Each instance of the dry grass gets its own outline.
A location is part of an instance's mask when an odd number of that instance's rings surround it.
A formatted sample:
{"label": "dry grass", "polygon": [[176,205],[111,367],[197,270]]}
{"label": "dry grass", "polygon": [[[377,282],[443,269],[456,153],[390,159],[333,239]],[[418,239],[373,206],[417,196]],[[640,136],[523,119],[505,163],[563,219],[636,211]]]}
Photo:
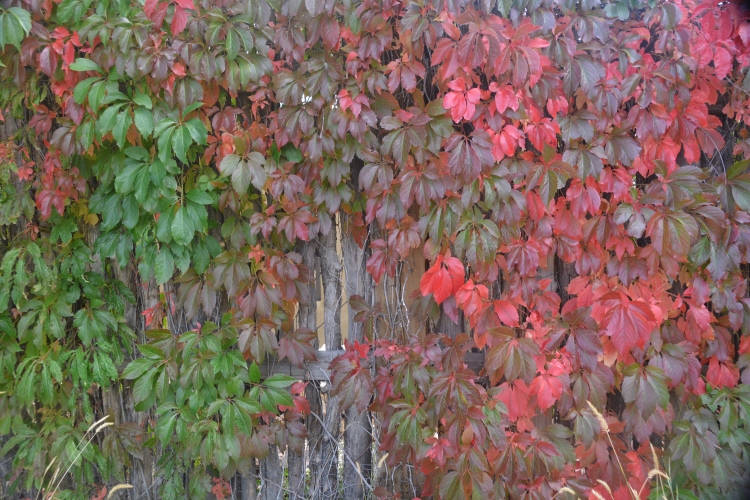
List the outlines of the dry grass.
{"label": "dry grass", "polygon": [[[615,455],[618,465],[624,480],[628,486],[631,496],[635,500],[640,499],[644,489],[656,477],[657,486],[661,492],[669,491],[670,498],[677,498],[676,492],[672,488],[671,478],[666,472],[662,470],[656,453],[654,447],[650,443],[654,468],[650,470],[646,479],[637,492],[629,482],[623,466],[616,452]],[[589,407],[595,416],[600,425],[601,429],[606,435],[614,453],[615,447],[610,434],[610,429],[607,421],[591,402],[587,402]],[[610,496],[610,498],[614,498],[613,492],[608,484],[601,480],[596,480],[607,492]],[[574,491],[567,487],[563,487],[555,496],[564,493],[569,493],[578,497]],[[595,490],[591,490],[591,494],[599,500],[608,500],[602,494]],[[661,500],[668,500],[666,494],[662,493]]]}
{"label": "dry grass", "polygon": [[[115,423],[106,420],[110,417],[106,416],[101,419],[93,423],[87,430],[77,447],[78,452],[75,457],[61,474],[62,467],[58,462],[47,487],[42,487],[37,494],[36,499],[53,500],[55,499],[59,489],[70,470],[99,432]],[[111,489],[106,499],[109,500],[116,491],[133,488],[128,484],[118,484]],[[53,457],[49,464],[48,464],[42,477],[42,481],[55,464],[58,457]]]}

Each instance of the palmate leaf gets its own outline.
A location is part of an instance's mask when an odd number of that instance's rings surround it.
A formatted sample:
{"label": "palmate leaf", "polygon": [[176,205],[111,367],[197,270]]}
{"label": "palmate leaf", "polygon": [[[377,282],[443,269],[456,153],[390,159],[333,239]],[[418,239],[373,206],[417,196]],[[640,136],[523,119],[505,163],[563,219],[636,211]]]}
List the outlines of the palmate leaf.
{"label": "palmate leaf", "polygon": [[423,295],[433,294],[435,301],[439,304],[443,302],[464,284],[464,268],[462,263],[454,257],[448,257],[447,259],[440,255],[436,260],[435,264],[423,275],[420,284],[420,289]]}
{"label": "palmate leaf", "polygon": [[643,345],[657,325],[655,316],[648,304],[642,298],[632,301],[625,293],[615,291],[606,294],[596,301],[592,309],[591,315],[610,337],[618,352],[623,355],[628,352],[634,347]]}
{"label": "palmate leaf", "polygon": [[684,261],[691,249],[692,245],[699,235],[699,228],[697,223],[693,217],[686,213],[665,213],[657,212],[649,219],[646,229],[646,234],[651,238],[654,248],[661,254],[667,254]]}
{"label": "palmate leaf", "polygon": [[265,160],[261,154],[257,152],[251,152],[244,158],[234,154],[227,155],[222,161],[219,167],[220,172],[224,175],[231,177],[232,186],[238,194],[245,194],[251,184],[257,189],[261,190],[265,184],[267,175],[264,169]]}
{"label": "palmate leaf", "polygon": [[623,373],[624,377],[622,384],[622,391],[623,397],[626,403],[634,403],[639,412],[644,420],[648,419],[658,407],[665,409],[669,401],[669,394],[666,382],[667,378],[663,371],[659,368],[654,366],[649,366],[643,367],[639,364],[635,363],[626,367]]}
{"label": "palmate leaf", "polygon": [[154,266],[154,274],[158,285],[165,283],[171,279],[175,270],[174,259],[172,254],[168,247],[162,247],[156,258]]}
{"label": "palmate leaf", "polygon": [[173,241],[178,244],[185,245],[189,244],[192,240],[195,233],[195,226],[191,218],[188,214],[187,208],[183,206],[178,209],[172,221],[171,228]]}
{"label": "palmate leaf", "polygon": [[104,70],[95,62],[89,59],[82,58],[78,58],[77,60],[69,65],[69,67],[71,70],[80,72],[93,71],[100,73]]}
{"label": "palmate leaf", "polygon": [[536,364],[533,357],[539,354],[539,347],[530,339],[525,338],[517,339],[505,333],[496,334],[490,329],[491,334],[499,337],[485,359],[485,368],[493,384],[497,384],[503,376],[508,381],[513,381],[519,378],[523,379],[527,384],[531,382],[536,372]]}
{"label": "palmate leaf", "polygon": [[313,347],[312,343],[317,337],[317,333],[309,329],[302,328],[286,334],[279,341],[279,346],[278,353],[280,359],[288,358],[291,363],[297,366],[302,366],[305,361],[314,361],[317,357],[316,352],[318,351]]}
{"label": "palmate leaf", "polygon": [[[750,29],[732,2],[645,2],[641,0],[517,1],[411,0],[399,3],[313,0],[229,2],[166,0],[124,2],[6,0],[0,8],[0,121],[20,130],[0,145],[0,435],[13,435],[2,451],[13,457],[11,487],[36,486],[49,456],[73,456],[87,420],[101,415],[103,391],[118,376],[116,365],[129,341],[125,319],[159,324],[165,305],[171,331],[143,331],[152,340],[122,374],[124,404],[153,414],[146,427],[125,424],[90,444],[71,470],[69,489],[82,492],[95,479],[110,484],[152,445],[165,451],[152,473],[165,479],[157,496],[200,499],[212,487],[219,498],[227,479],[277,450],[305,451],[306,390],[328,387],[273,374],[264,381],[258,365],[277,357],[300,366],[316,358],[316,328],[294,330],[319,298],[314,277],[332,270],[342,285],[334,312],[347,306],[357,344],[331,364],[328,425],[353,408],[382,425],[371,448],[387,452],[388,468],[407,463],[426,474],[423,492],[441,499],[629,495],[628,485],[654,489],[648,445],[637,450],[623,436],[671,443],[661,459],[684,498],[730,497],[750,441],[745,417],[750,410],[750,300],[742,265],[750,259],[750,161],[724,165],[730,156],[750,156],[748,132]],[[336,233],[344,268],[322,260],[321,234]],[[337,458],[347,485],[358,483],[356,465],[368,456]],[[544,413],[571,423],[540,425]],[[475,347],[484,351],[484,369],[475,369]],[[151,300],[124,303],[140,288]],[[394,496],[388,480],[372,496]],[[337,489],[323,473],[323,490]],[[368,272],[386,289],[374,290]],[[626,406],[610,404],[619,392]],[[685,403],[671,409],[672,395]]]}
{"label": "palmate leaf", "polygon": [[477,267],[484,263],[494,260],[497,252],[500,234],[495,223],[489,219],[485,219],[481,211],[475,209],[471,212],[464,215],[459,223],[455,243],[456,254],[459,259],[465,258],[471,266]]}
{"label": "palmate leaf", "polygon": [[21,48],[21,42],[25,36],[29,34],[31,30],[31,17],[29,12],[19,7],[12,7],[6,10],[0,9],[0,49],[3,49],[6,44],[14,45],[19,51]]}
{"label": "palmate leaf", "polygon": [[725,211],[733,211],[736,207],[746,212],[750,212],[750,174],[745,173],[750,165],[750,160],[743,160],[735,163],[730,167],[726,174],[726,179],[718,179],[715,181],[722,205]]}

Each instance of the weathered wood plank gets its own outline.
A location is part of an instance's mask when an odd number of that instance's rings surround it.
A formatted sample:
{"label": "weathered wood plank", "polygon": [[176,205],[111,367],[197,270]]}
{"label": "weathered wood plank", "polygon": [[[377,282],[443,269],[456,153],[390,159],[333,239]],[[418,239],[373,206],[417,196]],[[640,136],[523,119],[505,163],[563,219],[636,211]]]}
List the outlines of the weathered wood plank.
{"label": "weathered wood plank", "polygon": [[261,377],[265,378],[271,375],[278,374],[285,374],[299,380],[318,381],[330,381],[330,376],[329,365],[332,360],[346,351],[342,350],[337,350],[333,351],[317,351],[318,360],[306,363],[303,367],[298,367],[285,360],[280,361],[274,358],[268,362],[261,365]]}
{"label": "weathered wood plank", "polygon": [[[275,374],[285,374],[293,377],[299,380],[320,381],[330,381],[330,371],[328,367],[331,361],[335,358],[345,353],[344,349],[336,351],[317,351],[318,359],[314,362],[309,362],[301,368],[294,365],[285,360],[282,361],[274,360],[269,363],[265,363],[260,367],[262,378]],[[465,360],[469,368],[478,373],[482,368],[484,364],[484,353],[467,353]]]}
{"label": "weathered wood plank", "polygon": [[[334,351],[317,351],[318,360],[306,363],[303,367],[298,367],[285,360],[280,361],[275,358],[261,365],[260,368],[262,379],[271,375],[280,374],[288,375],[298,380],[315,381],[322,381],[326,382],[330,381],[330,374],[329,365],[332,360],[338,356],[344,354],[346,350],[338,350]],[[474,353],[471,352],[466,354],[465,361],[469,368],[479,374],[484,364],[484,352]],[[128,355],[125,360],[118,368],[120,375],[131,359]]]}

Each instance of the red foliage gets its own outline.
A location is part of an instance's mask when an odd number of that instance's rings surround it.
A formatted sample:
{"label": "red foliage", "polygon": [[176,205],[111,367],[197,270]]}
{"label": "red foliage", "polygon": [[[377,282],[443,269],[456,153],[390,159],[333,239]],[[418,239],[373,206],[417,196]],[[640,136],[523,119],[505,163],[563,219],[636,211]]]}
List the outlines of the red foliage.
{"label": "red foliage", "polygon": [[[298,365],[315,358],[314,331],[291,326],[299,304],[309,300],[309,275],[296,246],[330,233],[344,218],[356,243],[368,251],[365,267],[376,283],[404,278],[404,260],[429,261],[415,297],[401,297],[412,325],[381,321],[385,309],[348,297],[371,337],[346,344],[346,353],[331,363],[333,389],[342,407],[381,412],[381,450],[388,452],[387,465],[408,461],[428,475],[423,494],[443,498],[556,497],[565,487],[581,496],[632,497],[631,487],[647,496],[653,459],[643,444],[653,435],[667,435],[673,444],[664,452],[703,482],[712,481],[709,466],[728,468],[725,456],[716,457],[724,419],[700,397],[717,388],[731,390],[750,382],[747,280],[742,268],[750,262],[750,132],[750,24],[732,3],[697,0],[634,2],[493,2],[387,0],[270,2],[257,9],[232,1],[147,0],[133,27],[80,17],[74,26],[53,26],[51,6],[27,1],[35,23],[18,51],[9,43],[3,56],[3,76],[50,83],[50,102],[34,105],[29,126],[47,144],[43,165],[17,169],[19,180],[32,180],[38,215],[43,222],[85,196],[104,216],[132,209],[103,232],[130,238],[140,267],[169,282],[176,268],[196,278],[184,297],[211,309],[221,288],[230,297],[231,321],[246,360],[274,354]],[[205,205],[224,211],[223,240],[212,254],[196,243],[209,235]],[[293,428],[310,409],[298,384],[283,407],[297,418],[277,425]],[[438,313],[458,324],[461,333],[451,337],[436,331]],[[161,302],[142,312],[148,326],[160,323],[165,311]],[[484,367],[477,373],[464,362],[475,347],[484,352]],[[622,413],[602,416],[609,398],[620,398]],[[213,490],[218,499],[230,494],[227,483],[217,477]],[[70,2],[56,3],[54,17],[64,16]],[[723,148],[731,133],[734,145],[735,160]],[[677,399],[693,412],[679,414]],[[12,149],[5,146],[0,155],[7,162]]]}

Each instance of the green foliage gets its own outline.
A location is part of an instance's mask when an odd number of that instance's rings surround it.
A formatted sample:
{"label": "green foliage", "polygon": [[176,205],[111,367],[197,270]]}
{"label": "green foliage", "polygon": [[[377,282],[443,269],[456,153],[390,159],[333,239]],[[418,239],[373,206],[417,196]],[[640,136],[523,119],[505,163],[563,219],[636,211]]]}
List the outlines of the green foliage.
{"label": "green foliage", "polygon": [[[364,322],[364,332],[331,365],[330,389],[342,408],[376,412],[385,467],[412,465],[427,477],[421,496],[460,498],[637,496],[718,497],[734,492],[750,456],[750,302],[746,277],[750,256],[750,68],[750,26],[732,3],[684,0],[433,1],[123,0],[10,1],[0,7],[0,310],[0,456],[12,455],[11,493],[54,488],[44,468],[54,460],[72,465],[66,498],[92,497],[83,485],[109,484],[157,449],[162,498],[197,498],[270,453],[270,447],[303,453],[306,438],[304,385],[280,374],[262,378],[261,366],[274,356],[300,366],[316,357],[314,325],[294,326],[302,306],[310,306],[315,257],[327,281],[339,271],[332,246],[355,252],[373,281],[393,288],[366,297],[389,297],[385,306],[346,291],[352,322]],[[116,393],[129,396],[140,423],[117,420],[82,449],[88,423],[106,418]],[[405,297],[407,274],[427,260],[416,295]],[[475,348],[485,354],[481,370],[464,362]],[[327,320],[337,315],[326,284]],[[452,321],[461,332],[443,335]]]}

